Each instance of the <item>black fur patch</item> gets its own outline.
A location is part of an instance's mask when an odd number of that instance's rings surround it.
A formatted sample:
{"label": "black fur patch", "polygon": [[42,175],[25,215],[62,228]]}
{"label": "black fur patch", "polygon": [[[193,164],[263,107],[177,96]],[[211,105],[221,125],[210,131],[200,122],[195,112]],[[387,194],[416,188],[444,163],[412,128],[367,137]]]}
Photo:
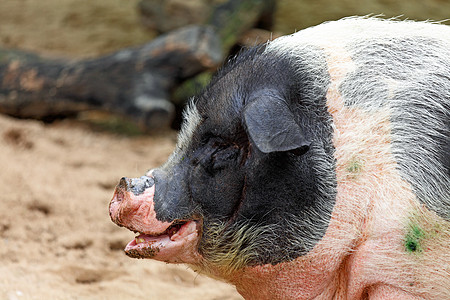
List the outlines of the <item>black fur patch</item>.
{"label": "black fur patch", "polygon": [[[234,189],[236,197],[229,198],[230,194],[223,195],[216,179],[211,182],[205,175],[201,180],[193,182],[191,186],[193,198],[202,207],[206,226],[219,220],[230,223],[229,230],[235,230],[233,224],[246,224],[256,226],[273,225],[272,230],[263,234],[261,240],[271,240],[271,245],[258,245],[255,249],[259,254],[249,263],[253,265],[270,263],[274,264],[294,259],[309,252],[317,241],[324,235],[335,201],[336,186],[334,152],[332,141],[331,117],[327,111],[325,96],[329,82],[325,58],[319,49],[309,48],[303,54],[305,62],[290,61],[286,56],[271,56],[263,52],[263,48],[257,48],[242,54],[220,72],[196,103],[204,122],[196,133],[191,152],[195,153],[212,139],[219,139],[222,143],[239,147],[239,167],[234,167],[232,176],[220,181],[225,186],[227,191]],[[311,150],[304,155],[299,156],[289,152],[261,153],[251,142],[245,132],[243,117],[244,109],[255,93],[267,89],[275,89],[287,103],[297,123],[305,134],[311,139]],[[199,177],[206,172],[197,168],[192,174]],[[309,65],[312,59],[318,66],[312,70]],[[304,237],[304,243],[297,242]],[[254,247],[254,245],[245,245],[242,247]],[[327,187],[326,191],[320,188]]]}
{"label": "black fur patch", "polygon": [[[203,246],[208,238],[208,226],[221,223],[226,225],[224,236],[232,237],[241,224],[246,224],[249,229],[267,225],[272,229],[262,233],[252,244],[244,243],[238,247],[243,251],[251,248],[256,254],[246,263],[251,265],[274,264],[291,260],[308,253],[325,234],[335,202],[336,188],[334,149],[332,142],[332,119],[327,110],[326,96],[329,80],[326,61],[321,49],[311,47],[298,54],[304,61],[291,61],[289,57],[264,51],[265,47],[257,47],[241,54],[220,71],[201,95],[196,99],[195,104],[201,116],[201,124],[197,127],[187,148],[181,149],[168,165],[154,172],[156,188],[154,201],[158,220],[164,221],[202,217],[205,231],[199,249],[206,256]],[[259,151],[249,138],[245,127],[244,112],[250,101],[255,101],[255,95],[267,90],[276,91],[291,112],[289,116],[301,129],[303,135],[308,137],[309,151],[283,151],[266,153]],[[224,239],[213,251],[223,251],[232,240]],[[312,69],[310,63],[316,63]]]}

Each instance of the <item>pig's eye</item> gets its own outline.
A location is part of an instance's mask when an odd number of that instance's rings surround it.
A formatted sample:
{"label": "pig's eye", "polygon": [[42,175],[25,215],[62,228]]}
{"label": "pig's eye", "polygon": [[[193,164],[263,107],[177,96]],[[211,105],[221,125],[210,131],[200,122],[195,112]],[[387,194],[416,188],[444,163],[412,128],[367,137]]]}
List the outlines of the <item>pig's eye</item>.
{"label": "pig's eye", "polygon": [[203,170],[212,175],[226,168],[239,166],[241,161],[240,157],[242,152],[240,147],[236,144],[227,142],[220,138],[213,137],[208,139],[202,147],[194,151],[191,162],[193,166],[201,166]]}
{"label": "pig's eye", "polygon": [[207,171],[214,173],[227,167],[234,164],[238,159],[240,151],[237,146],[230,145],[226,146],[222,145],[223,146],[218,146],[212,154],[208,163],[206,167]]}

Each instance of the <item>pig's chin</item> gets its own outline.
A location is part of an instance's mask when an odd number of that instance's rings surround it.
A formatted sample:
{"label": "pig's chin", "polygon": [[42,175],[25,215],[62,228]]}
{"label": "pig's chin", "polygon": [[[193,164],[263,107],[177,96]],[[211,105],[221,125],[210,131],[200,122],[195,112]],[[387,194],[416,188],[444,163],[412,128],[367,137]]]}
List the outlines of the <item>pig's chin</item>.
{"label": "pig's chin", "polygon": [[150,258],[162,261],[174,263],[185,263],[194,264],[199,262],[200,256],[198,252],[199,230],[200,224],[196,221],[175,221],[163,232],[157,235],[140,233],[136,237],[135,239],[128,243],[125,249],[125,253],[129,256],[135,258]]}

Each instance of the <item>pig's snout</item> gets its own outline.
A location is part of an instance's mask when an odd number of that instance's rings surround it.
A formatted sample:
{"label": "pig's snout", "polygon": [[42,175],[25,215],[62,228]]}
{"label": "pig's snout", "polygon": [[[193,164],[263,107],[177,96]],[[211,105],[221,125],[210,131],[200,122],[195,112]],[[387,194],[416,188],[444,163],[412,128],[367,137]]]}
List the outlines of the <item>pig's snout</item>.
{"label": "pig's snout", "polygon": [[126,227],[133,231],[144,233],[158,233],[165,230],[170,225],[160,222],[155,219],[156,215],[154,208],[155,181],[154,181],[153,177],[145,176],[137,178],[121,178],[115,190],[114,196],[110,203],[109,210],[112,221],[120,226]]}
{"label": "pig's snout", "polygon": [[142,176],[138,178],[131,178],[131,179],[124,177],[121,178],[118,187],[127,192],[131,192],[136,196],[140,195],[141,194],[148,188],[152,187],[154,184],[154,179],[151,177],[146,176]]}

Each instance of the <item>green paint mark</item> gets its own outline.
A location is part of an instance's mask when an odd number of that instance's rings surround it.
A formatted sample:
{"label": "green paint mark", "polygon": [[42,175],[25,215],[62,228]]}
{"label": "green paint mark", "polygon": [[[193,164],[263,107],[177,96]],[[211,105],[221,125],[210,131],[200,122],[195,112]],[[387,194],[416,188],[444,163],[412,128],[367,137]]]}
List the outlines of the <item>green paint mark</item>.
{"label": "green paint mark", "polygon": [[422,244],[423,240],[425,237],[425,233],[421,227],[417,224],[411,224],[409,227],[407,234],[405,238],[405,250],[411,253],[419,253],[423,251]]}
{"label": "green paint mark", "polygon": [[363,165],[361,161],[355,158],[353,158],[349,163],[347,170],[348,172],[356,174],[361,172]]}

